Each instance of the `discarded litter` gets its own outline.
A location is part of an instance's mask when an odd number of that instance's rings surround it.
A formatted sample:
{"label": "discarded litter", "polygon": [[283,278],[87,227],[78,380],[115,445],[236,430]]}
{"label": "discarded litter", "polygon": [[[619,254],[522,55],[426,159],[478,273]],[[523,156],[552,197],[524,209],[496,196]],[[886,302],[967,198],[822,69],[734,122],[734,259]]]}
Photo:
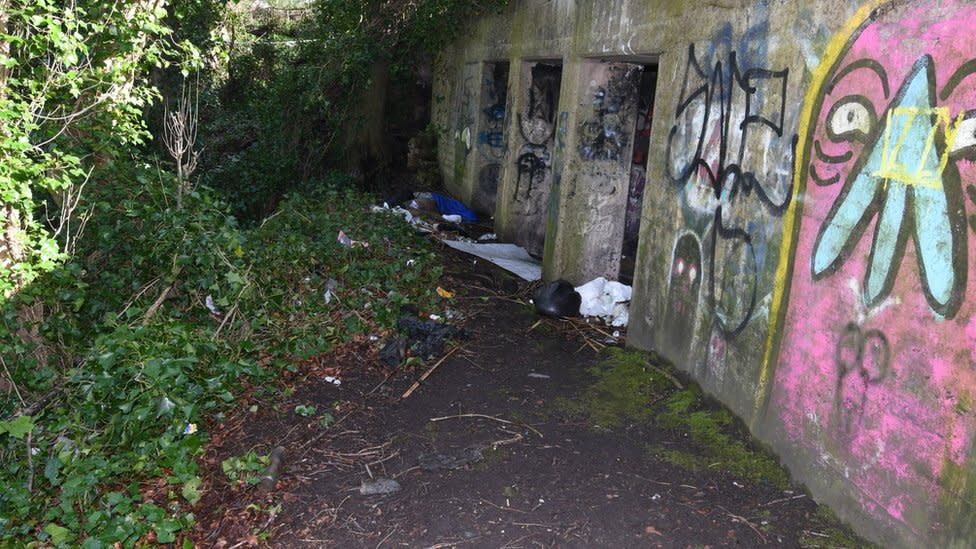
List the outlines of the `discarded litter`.
{"label": "discarded litter", "polygon": [[462,203],[456,200],[438,193],[432,193],[432,198],[435,200],[438,211],[444,216],[453,215],[459,216],[458,222],[473,222],[477,221],[477,215]]}
{"label": "discarded litter", "polygon": [[632,288],[619,282],[613,281],[608,281],[603,277],[599,277],[575,289],[581,296],[580,314],[587,317],[600,317],[608,324],[615,327],[626,327],[629,322],[629,308],[628,304],[632,295]]}
{"label": "discarded litter", "polygon": [[457,250],[483,258],[513,273],[527,281],[541,280],[542,272],[541,262],[531,257],[525,249],[513,244],[493,243],[476,243],[444,240],[445,244]]}
{"label": "discarded litter", "polygon": [[557,317],[570,316],[576,316],[580,313],[581,297],[571,284],[564,280],[558,280],[549,283],[539,288],[534,292],[533,301],[536,311],[540,314]]}
{"label": "discarded litter", "polygon": [[461,215],[453,214],[449,214],[447,215],[442,215],[442,219],[447,222],[452,223],[460,223],[464,220]]}
{"label": "discarded litter", "polygon": [[530,378],[539,379],[550,379],[551,376],[544,374],[542,374],[533,372],[528,374],[529,379]]}
{"label": "discarded litter", "polygon": [[403,314],[397,324],[400,335],[389,341],[379,353],[380,360],[389,366],[396,367],[403,362],[407,354],[425,359],[440,355],[443,351],[445,343],[452,339],[463,339],[467,335],[463,329],[437,322],[441,318],[437,315],[430,315],[431,320],[423,320],[417,314],[416,307],[406,305],[401,308]]}
{"label": "discarded litter", "polygon": [[451,299],[455,296],[455,292],[447,290],[439,286],[438,286],[436,290],[438,295],[443,298],[447,299]]}
{"label": "discarded litter", "polygon": [[350,248],[359,246],[363,247],[367,247],[370,245],[366,242],[354,240],[349,237],[345,234],[343,230],[340,230],[338,234],[337,241],[342,245]]}
{"label": "discarded litter", "polygon": [[379,478],[372,480],[363,480],[359,490],[361,495],[381,495],[390,494],[398,492],[402,489],[401,485],[396,480],[387,478]]}
{"label": "discarded litter", "polygon": [[476,240],[480,241],[497,240],[497,234],[495,233],[487,233],[482,235]]}
{"label": "discarded litter", "polygon": [[392,213],[401,216],[408,223],[414,224],[414,216],[407,210],[399,206],[392,208],[385,201],[382,206],[373,206],[370,210],[374,213]]}
{"label": "discarded litter", "polygon": [[324,296],[324,300],[327,305],[331,303],[333,296],[332,290],[336,288],[339,282],[333,279],[329,279],[326,285],[326,290]]}
{"label": "discarded litter", "polygon": [[182,433],[184,435],[191,435],[197,432],[197,425],[193,423],[188,423],[184,428],[184,429]]}
{"label": "discarded litter", "polygon": [[205,305],[208,310],[214,315],[221,316],[221,312],[217,308],[214,301],[212,295],[208,294],[205,299]]}
{"label": "discarded litter", "polygon": [[387,343],[380,351],[379,357],[382,362],[387,365],[394,368],[398,366],[404,361],[405,357],[407,342],[407,337],[396,337]]}
{"label": "discarded litter", "polygon": [[325,376],[325,381],[334,385],[339,386],[341,385],[341,380],[333,376]]}
{"label": "discarded litter", "polygon": [[440,323],[433,320],[423,321],[411,312],[402,316],[398,321],[398,327],[401,333],[407,336],[411,355],[426,358],[437,356],[442,353],[445,342],[450,339],[463,338],[467,335],[464,331],[456,327]]}

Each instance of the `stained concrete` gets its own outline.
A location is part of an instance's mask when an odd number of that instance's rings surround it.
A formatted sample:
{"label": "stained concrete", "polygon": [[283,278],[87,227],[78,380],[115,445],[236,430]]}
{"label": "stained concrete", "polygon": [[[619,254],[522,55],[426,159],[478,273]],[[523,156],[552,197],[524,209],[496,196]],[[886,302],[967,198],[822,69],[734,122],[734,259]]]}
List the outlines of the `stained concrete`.
{"label": "stained concrete", "polygon": [[[660,351],[726,403],[781,455],[796,477],[866,535],[893,547],[972,545],[976,531],[976,458],[976,303],[966,295],[976,278],[968,260],[976,255],[976,142],[968,114],[976,105],[972,34],[976,8],[951,0],[917,2],[781,1],[517,0],[505,12],[473,21],[470,33],[440,54],[435,79],[435,123],[443,129],[439,156],[449,190],[485,211],[493,204],[497,233],[543,258],[545,279],[563,278],[578,284],[599,275],[616,278],[620,271],[638,116],[640,73],[652,66],[658,71],[644,177],[629,337],[632,346]],[[506,93],[497,92],[499,62],[507,65]]]}

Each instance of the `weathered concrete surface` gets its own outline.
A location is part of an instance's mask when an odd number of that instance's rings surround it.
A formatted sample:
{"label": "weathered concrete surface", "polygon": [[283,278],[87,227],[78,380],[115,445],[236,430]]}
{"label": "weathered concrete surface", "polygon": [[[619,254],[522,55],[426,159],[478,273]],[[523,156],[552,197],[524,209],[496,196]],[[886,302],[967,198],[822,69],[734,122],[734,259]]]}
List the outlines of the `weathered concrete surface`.
{"label": "weathered concrete surface", "polygon": [[[544,256],[545,277],[581,282],[598,275],[614,277],[619,267],[636,111],[633,74],[656,62],[658,73],[648,154],[629,342],[664,353],[730,406],[782,455],[798,479],[867,535],[895,547],[976,545],[976,309],[966,290],[976,285],[976,170],[976,37],[976,7],[961,1],[726,0],[701,3],[635,0],[515,1],[506,13],[477,21],[476,30],[441,56],[435,90],[436,122],[446,130],[441,149],[442,168],[455,193],[469,201],[490,186],[479,187],[478,137],[490,127],[477,119],[492,99],[484,90],[489,68],[508,62],[505,111],[497,131],[495,216],[499,233]],[[539,110],[538,97],[554,97],[532,87],[545,79],[538,66],[559,66],[558,100]],[[533,193],[523,198],[529,174]]]}

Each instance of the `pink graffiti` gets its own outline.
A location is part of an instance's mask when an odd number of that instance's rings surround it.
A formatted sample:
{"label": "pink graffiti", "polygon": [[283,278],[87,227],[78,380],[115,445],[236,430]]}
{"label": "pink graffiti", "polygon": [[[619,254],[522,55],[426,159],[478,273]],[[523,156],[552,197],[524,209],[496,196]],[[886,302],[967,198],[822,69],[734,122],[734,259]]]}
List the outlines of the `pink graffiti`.
{"label": "pink graffiti", "polygon": [[[828,74],[814,111],[802,174],[805,185],[782,341],[768,410],[778,416],[785,435],[809,455],[819,456],[819,465],[849,479],[863,507],[880,518],[889,517],[924,535],[931,524],[939,522],[939,500],[953,495],[941,492],[940,477],[948,463],[963,464],[972,453],[976,418],[968,407],[976,398],[976,269],[970,264],[976,256],[976,241],[968,217],[976,212],[971,196],[976,197],[976,166],[968,142],[976,143],[976,134],[965,121],[976,106],[976,8],[950,1],[903,4],[882,9],[854,35]],[[868,287],[874,251],[874,239],[895,238],[878,220],[890,204],[883,198],[888,186],[875,193],[857,227],[841,227],[852,235],[829,268],[816,269],[817,245],[831,219],[840,219],[838,206],[855,188],[857,175],[867,169],[883,175],[895,168],[870,166],[870,154],[879,146],[895,152],[884,161],[897,168],[899,149],[883,135],[891,116],[915,116],[933,128],[935,158],[947,158],[944,171],[927,179],[916,175],[903,177],[907,197],[921,185],[945,192],[952,221],[953,268],[945,273],[924,271],[917,246],[922,237],[902,236],[889,265],[895,271],[884,286]],[[930,110],[902,107],[920,66],[928,72]],[[944,276],[951,281],[954,302],[940,296],[926,277]],[[933,218],[919,217],[901,224],[899,230],[910,231]]]}

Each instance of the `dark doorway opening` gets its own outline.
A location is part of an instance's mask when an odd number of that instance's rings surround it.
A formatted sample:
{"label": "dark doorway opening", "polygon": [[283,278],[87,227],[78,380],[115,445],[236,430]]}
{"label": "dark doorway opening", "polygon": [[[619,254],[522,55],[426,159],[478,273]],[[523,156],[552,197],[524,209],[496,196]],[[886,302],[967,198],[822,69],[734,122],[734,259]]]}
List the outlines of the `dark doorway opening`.
{"label": "dark doorway opening", "polygon": [[642,205],[646,180],[647,157],[649,151],[658,69],[657,63],[643,66],[638,95],[638,115],[634,131],[633,150],[626,207],[624,235],[621,253],[620,281],[626,284],[632,284],[635,270],[635,259],[638,248]]}

